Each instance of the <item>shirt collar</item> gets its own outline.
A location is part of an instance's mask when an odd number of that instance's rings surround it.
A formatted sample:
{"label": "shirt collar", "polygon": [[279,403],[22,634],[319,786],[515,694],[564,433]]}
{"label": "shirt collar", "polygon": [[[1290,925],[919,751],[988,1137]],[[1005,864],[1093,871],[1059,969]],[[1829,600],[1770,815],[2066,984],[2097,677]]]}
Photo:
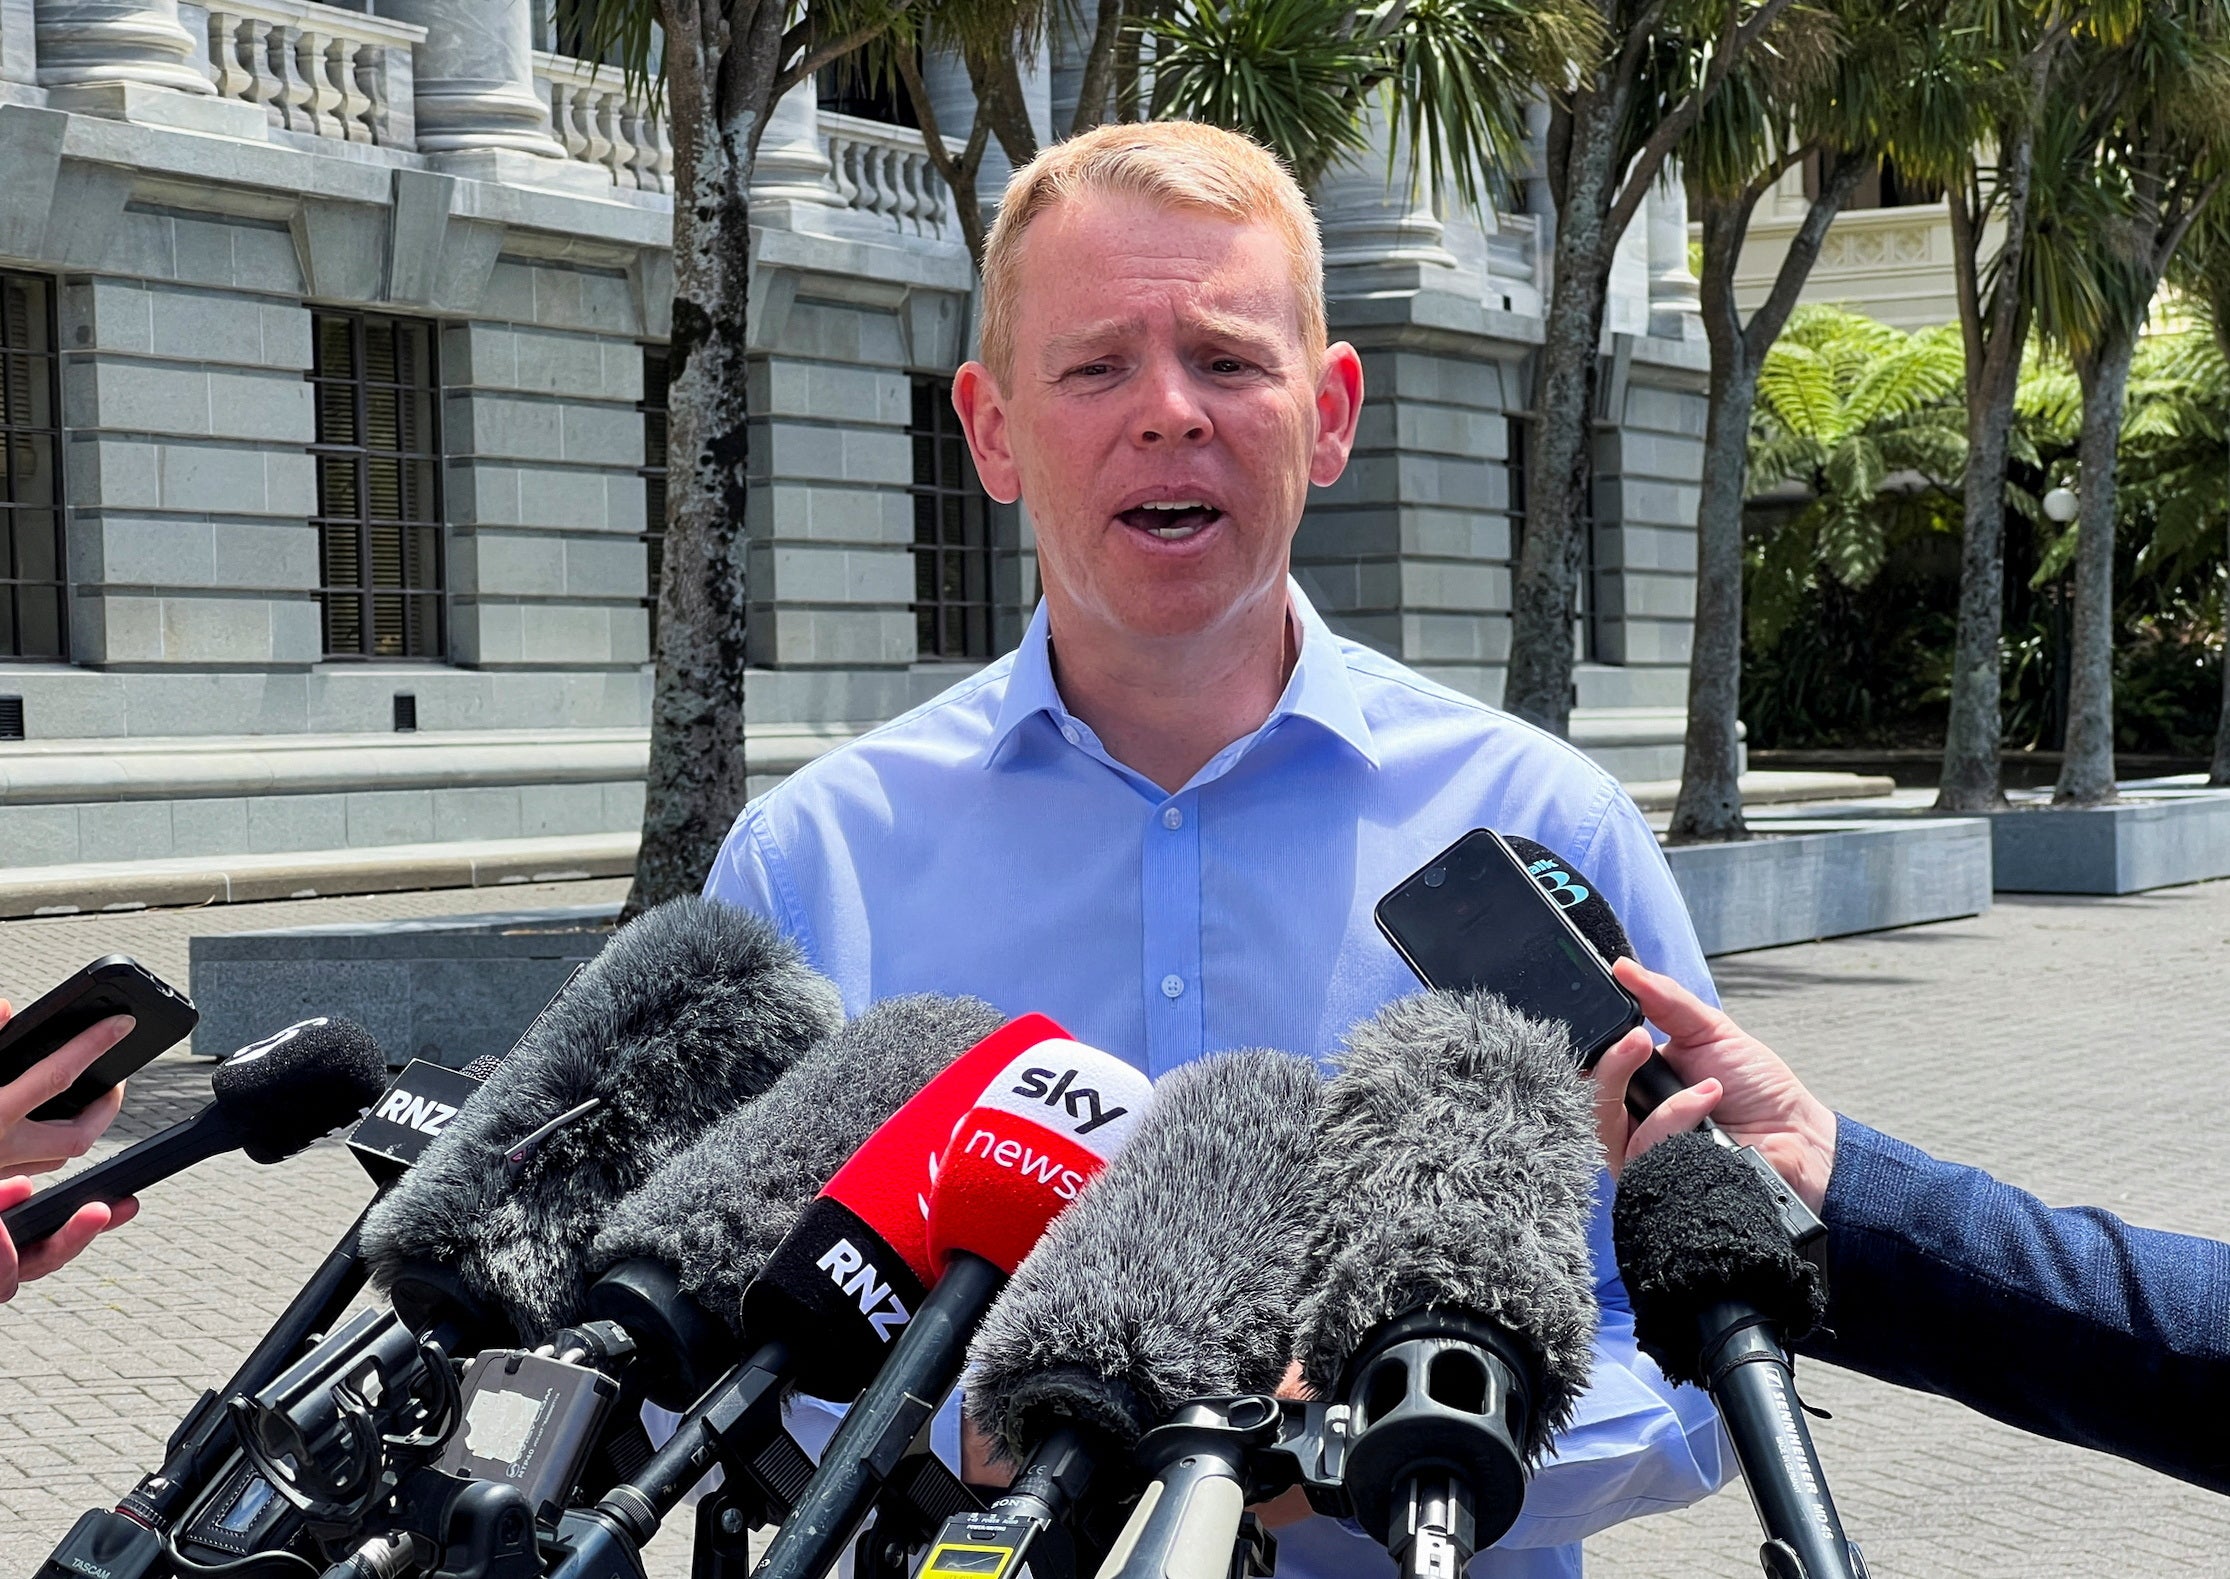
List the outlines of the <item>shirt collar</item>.
{"label": "shirt collar", "polygon": [[[1296,667],[1271,715],[1250,740],[1260,738],[1287,716],[1308,720],[1344,743],[1372,769],[1381,763],[1339,642],[1295,582],[1288,577],[1289,609],[1302,634]],[[997,766],[1008,754],[1009,742],[1027,719],[1043,714],[1058,728],[1074,723],[1060,697],[1051,668],[1048,607],[1042,598],[1016,651],[984,761],[986,766]]]}

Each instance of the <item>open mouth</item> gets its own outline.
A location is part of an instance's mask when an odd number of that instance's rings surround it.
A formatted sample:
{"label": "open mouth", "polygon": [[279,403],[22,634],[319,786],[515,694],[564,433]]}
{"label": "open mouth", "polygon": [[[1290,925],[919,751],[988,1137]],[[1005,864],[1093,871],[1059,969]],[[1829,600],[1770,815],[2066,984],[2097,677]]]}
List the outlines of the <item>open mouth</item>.
{"label": "open mouth", "polygon": [[1180,541],[1193,537],[1220,519],[1224,512],[1202,500],[1155,501],[1120,512],[1117,518],[1129,526],[1164,541]]}

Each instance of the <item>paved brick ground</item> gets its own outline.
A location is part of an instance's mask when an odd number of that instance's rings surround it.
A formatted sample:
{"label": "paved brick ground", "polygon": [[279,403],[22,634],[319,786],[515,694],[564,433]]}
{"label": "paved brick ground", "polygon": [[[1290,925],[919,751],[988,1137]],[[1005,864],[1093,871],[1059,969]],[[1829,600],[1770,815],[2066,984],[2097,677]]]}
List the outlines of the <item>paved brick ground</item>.
{"label": "paved brick ground", "polygon": [[[2230,1159],[2217,1128],[2220,1027],[2230,983],[2230,882],[2116,900],[2015,900],[1976,920],[1721,960],[1718,975],[1730,1003],[1836,1105],[1943,1154],[1982,1164],[2054,1201],[2100,1203],[2150,1225],[2230,1237]],[[204,1164],[191,1188],[152,1193],[143,1220],[64,1273],[30,1287],[0,1314],[0,1571],[27,1574],[78,1511],[127,1489],[197,1392],[229,1371],[369,1195],[347,1154],[328,1145],[274,1170],[235,1160]],[[1814,1428],[1840,1505],[1882,1579],[2230,1573],[2230,1503],[2109,1459],[2028,1439],[1942,1402],[1811,1365],[1801,1375],[1808,1396],[1837,1417]],[[185,978],[186,939],[195,932],[614,898],[621,885],[597,882],[502,893],[453,892],[0,923],[0,990],[22,1001],[99,952],[128,949],[174,980]],[[1590,1579],[1696,1575],[1755,1579],[1755,1525],[1738,1487],[1696,1508],[1623,1525],[1590,1543]],[[138,1077],[118,1144],[182,1115],[206,1095],[206,1065],[171,1056]],[[668,1536],[652,1549],[660,1576],[686,1573],[686,1541]]]}

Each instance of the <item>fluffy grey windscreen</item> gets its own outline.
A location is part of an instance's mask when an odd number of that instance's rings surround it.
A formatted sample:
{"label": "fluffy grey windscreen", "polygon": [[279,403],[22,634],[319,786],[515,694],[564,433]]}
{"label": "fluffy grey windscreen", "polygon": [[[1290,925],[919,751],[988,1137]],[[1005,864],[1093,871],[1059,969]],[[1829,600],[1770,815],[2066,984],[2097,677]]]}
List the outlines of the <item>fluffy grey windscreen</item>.
{"label": "fluffy grey windscreen", "polygon": [[[538,1336],[580,1314],[585,1255],[609,1211],[669,1157],[730,1111],[766,1090],[800,1055],[843,1023],[840,995],[770,922],[737,908],[686,897],[657,907],[620,929],[368,1217],[362,1239],[375,1282],[381,1287],[410,1261],[428,1261],[456,1272],[472,1295],[505,1312],[521,1336]],[[549,1136],[515,1169],[505,1159],[525,1138],[593,1097],[599,1105]]]}
{"label": "fluffy grey windscreen", "polygon": [[740,1296],[823,1185],[885,1121],[964,1052],[1005,1023],[1005,1015],[980,999],[923,994],[879,1001],[792,1066],[758,1101],[732,1114],[671,1160],[616,1209],[594,1243],[591,1276],[633,1257],[650,1257],[675,1269],[682,1288],[732,1327],[740,1321]]}
{"label": "fluffy grey windscreen", "polygon": [[1291,1346],[1301,1238],[1313,1172],[1315,1120],[1324,1084],[1313,1063],[1280,1052],[1246,1050],[1180,1067],[1157,1083],[1154,1103],[1127,1147],[1054,1222],[991,1311],[973,1343],[965,1385],[970,1415],[1019,1461],[1063,1418],[1082,1420],[1128,1443],[1191,1396],[1271,1390],[1284,1372]]}
{"label": "fluffy grey windscreen", "polygon": [[1535,1352],[1545,1383],[1529,1459],[1565,1421],[1587,1380],[1597,1313],[1586,1233],[1600,1158],[1591,1097],[1562,1022],[1527,1019],[1494,994],[1429,992],[1398,1000],[1352,1030],[1324,1099],[1296,1349],[1308,1381],[1327,1397],[1337,1389],[1348,1361],[1377,1326],[1428,1306],[1466,1311],[1493,1321]]}

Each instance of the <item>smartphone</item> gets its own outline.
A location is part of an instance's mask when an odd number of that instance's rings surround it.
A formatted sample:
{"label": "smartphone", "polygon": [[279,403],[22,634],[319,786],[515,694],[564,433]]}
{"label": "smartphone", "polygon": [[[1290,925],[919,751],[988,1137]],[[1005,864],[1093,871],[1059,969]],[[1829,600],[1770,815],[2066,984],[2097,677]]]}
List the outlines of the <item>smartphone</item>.
{"label": "smartphone", "polygon": [[0,1025],[0,1085],[11,1083],[84,1030],[115,1014],[134,1015],[136,1026],[122,1041],[101,1056],[65,1092],[29,1114],[33,1120],[68,1119],[189,1034],[199,1019],[193,1002],[128,955],[112,954],[93,961]]}
{"label": "smartphone", "polygon": [[1496,833],[1480,828],[1465,835],[1395,887],[1377,904],[1374,914],[1381,931],[1426,987],[1458,991],[1483,989],[1497,993],[1526,1015],[1566,1021],[1586,1068],[1644,1019],[1637,1004],[1615,980],[1607,965]]}

